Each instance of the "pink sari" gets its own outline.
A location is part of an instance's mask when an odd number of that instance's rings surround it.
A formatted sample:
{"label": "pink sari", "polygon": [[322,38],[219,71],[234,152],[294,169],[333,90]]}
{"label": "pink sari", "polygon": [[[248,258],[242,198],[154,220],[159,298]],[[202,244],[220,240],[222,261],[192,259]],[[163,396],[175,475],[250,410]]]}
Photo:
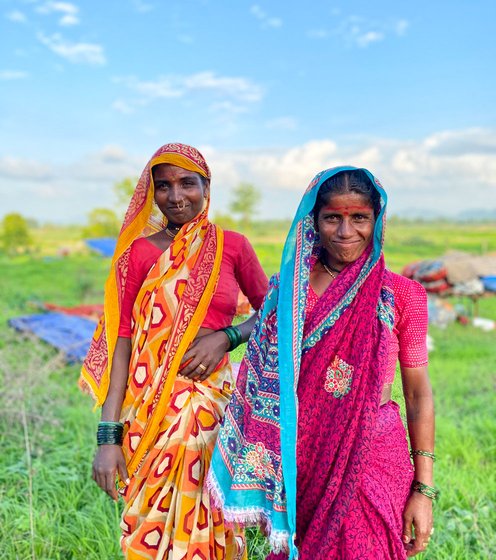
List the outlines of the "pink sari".
{"label": "pink sari", "polygon": [[[398,405],[392,401],[379,408],[390,336],[387,324],[377,320],[377,300],[387,300],[392,281],[381,259],[355,298],[330,331],[302,356],[298,386],[297,489],[297,543],[300,560],[391,560],[406,559],[405,547],[401,541],[403,508],[410,493],[413,470],[409,457],[405,428],[400,418]],[[304,336],[307,340],[346,292],[366,259],[366,255],[346,269],[321,297],[306,318]],[[271,553],[267,560],[282,560],[288,557],[285,553]]]}
{"label": "pink sari", "polygon": [[382,253],[384,230],[386,195],[378,180],[365,170],[381,197],[381,207],[370,246],[359,259],[347,266],[311,310],[308,304],[310,272],[320,250],[313,213],[317,192],[326,179],[347,168],[335,168],[319,173],[307,189],[294,220],[283,251],[280,278],[274,278],[241,365],[236,388],[221,429],[209,476],[209,486],[215,501],[222,506],[227,520],[260,525],[268,535],[273,552],[269,559],[298,558],[302,560],[404,560],[407,554],[401,541],[403,509],[408,496],[412,473],[405,434],[396,403],[380,404],[394,319],[394,297],[391,274],[386,270]]}

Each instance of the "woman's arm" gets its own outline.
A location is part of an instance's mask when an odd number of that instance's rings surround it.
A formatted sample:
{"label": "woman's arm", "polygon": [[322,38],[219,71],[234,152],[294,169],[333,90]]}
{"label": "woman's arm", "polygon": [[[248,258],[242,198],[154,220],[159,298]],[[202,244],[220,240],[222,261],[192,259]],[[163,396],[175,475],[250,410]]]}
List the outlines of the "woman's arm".
{"label": "woman's arm", "polygon": [[[402,367],[401,370],[404,396],[405,400],[408,430],[411,449],[434,453],[434,437],[435,427],[433,395],[426,366],[414,368]],[[432,500],[419,492],[413,491],[408,499],[403,516],[404,521],[403,540],[407,547],[407,556],[413,556],[425,550],[428,544],[433,525],[432,508]],[[415,472],[414,479],[429,486],[433,486],[433,459],[429,457],[418,455],[413,456]],[[412,539],[412,526],[416,536]]]}
{"label": "woman's arm", "polygon": [[[118,337],[114,353],[111,372],[109,390],[102,408],[101,421],[115,422],[119,421],[128,379],[129,364],[131,352],[131,343],[129,338]],[[98,447],[93,464],[93,479],[112,499],[117,500],[117,492],[115,483],[117,471],[122,480],[126,481],[128,477],[124,456],[120,445],[105,444]]]}
{"label": "woman's arm", "polygon": [[[185,364],[180,370],[179,375],[200,381],[205,380],[214,370],[225,354],[229,351],[230,343],[228,336],[224,331],[220,330],[201,335],[202,333],[194,340],[185,354],[182,363]],[[256,322],[256,312],[245,321],[235,326],[241,333],[241,342],[246,343]],[[206,369],[198,366],[202,364]]]}
{"label": "woman's arm", "polygon": [[[247,296],[253,308],[257,310],[261,305],[268,287],[268,279],[262,268],[254,250],[247,238],[235,233],[235,238],[229,242],[235,246],[234,259],[231,263],[236,280],[243,293]],[[199,334],[183,357],[183,365],[179,374],[186,377],[203,381],[214,371],[217,365],[230,347],[230,342],[226,333],[220,330],[205,335],[200,328]],[[243,322],[235,326],[240,331],[242,343],[247,342],[256,322],[256,313]],[[238,294],[238,290],[232,292],[232,296],[236,301]]]}

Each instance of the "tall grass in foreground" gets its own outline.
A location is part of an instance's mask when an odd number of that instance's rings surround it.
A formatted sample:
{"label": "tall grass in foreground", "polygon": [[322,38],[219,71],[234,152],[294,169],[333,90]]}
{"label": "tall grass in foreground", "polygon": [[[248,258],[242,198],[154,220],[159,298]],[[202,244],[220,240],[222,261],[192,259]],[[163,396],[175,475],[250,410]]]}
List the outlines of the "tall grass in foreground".
{"label": "tall grass in foreground", "polygon": [[[0,311],[0,559],[77,560],[111,560],[120,558],[119,529],[120,506],[113,503],[91,480],[91,463],[95,449],[95,433],[98,415],[92,412],[92,402],[76,388],[79,365],[67,365],[55,351],[36,339],[19,335],[5,325],[6,318],[33,312],[32,302],[47,300],[66,305],[101,301],[103,281],[109,261],[82,256],[56,260],[37,260],[26,257],[1,261],[0,290],[2,300]],[[435,394],[437,418],[436,483],[441,489],[441,499],[435,507],[435,531],[428,551],[422,558],[434,560],[487,560],[496,557],[496,349],[494,332],[483,332],[468,326],[452,325],[444,330],[430,328],[436,347],[430,358],[430,371]],[[396,237],[389,250],[397,269],[407,262],[419,248],[432,258],[440,253],[428,251],[432,227],[427,235],[425,231],[408,232],[407,236],[419,238],[425,242],[403,246]],[[281,244],[256,244],[267,272],[272,273],[277,267]],[[267,545],[257,531],[249,530],[249,559],[262,560]],[[480,301],[480,316],[496,319],[496,297]],[[483,237],[469,239],[474,247],[484,243]],[[395,397],[401,402],[400,383],[395,384]],[[239,360],[243,349],[238,349],[233,358]]]}
{"label": "tall grass in foreground", "polygon": [[[65,366],[56,352],[33,339],[21,337],[3,327],[0,332],[5,345],[0,352],[1,386],[5,388],[1,395],[0,426],[3,441],[0,459],[0,559],[119,559],[119,506],[110,501],[92,482],[90,475],[97,415],[92,413],[90,401],[77,388],[78,366]],[[496,557],[496,456],[495,452],[496,432],[494,385],[496,378],[496,366],[493,335],[453,325],[450,331],[435,331],[433,335],[437,346],[431,358],[431,372],[437,404],[437,484],[442,490],[441,500],[435,507],[435,532],[426,558],[449,560],[486,559]],[[250,559],[261,560],[265,544],[261,536],[252,530],[250,534]]]}

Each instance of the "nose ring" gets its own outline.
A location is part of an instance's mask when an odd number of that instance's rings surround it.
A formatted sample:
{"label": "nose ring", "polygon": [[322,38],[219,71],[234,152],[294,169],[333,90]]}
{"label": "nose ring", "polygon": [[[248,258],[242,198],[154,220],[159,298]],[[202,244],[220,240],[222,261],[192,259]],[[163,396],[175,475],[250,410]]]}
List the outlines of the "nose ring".
{"label": "nose ring", "polygon": [[185,202],[183,198],[181,201],[176,203],[177,208],[179,211],[183,211],[185,207]]}

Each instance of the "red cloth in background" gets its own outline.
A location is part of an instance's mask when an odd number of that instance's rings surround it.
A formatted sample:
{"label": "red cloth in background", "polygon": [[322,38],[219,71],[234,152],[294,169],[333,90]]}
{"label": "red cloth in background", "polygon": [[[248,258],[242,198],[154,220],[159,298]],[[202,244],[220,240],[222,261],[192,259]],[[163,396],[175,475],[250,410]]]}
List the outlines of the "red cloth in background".
{"label": "red cloth in background", "polygon": [[75,315],[85,317],[97,321],[103,312],[103,304],[94,304],[80,305],[71,307],[67,307],[45,302],[43,305],[47,310],[61,312],[70,315]]}

